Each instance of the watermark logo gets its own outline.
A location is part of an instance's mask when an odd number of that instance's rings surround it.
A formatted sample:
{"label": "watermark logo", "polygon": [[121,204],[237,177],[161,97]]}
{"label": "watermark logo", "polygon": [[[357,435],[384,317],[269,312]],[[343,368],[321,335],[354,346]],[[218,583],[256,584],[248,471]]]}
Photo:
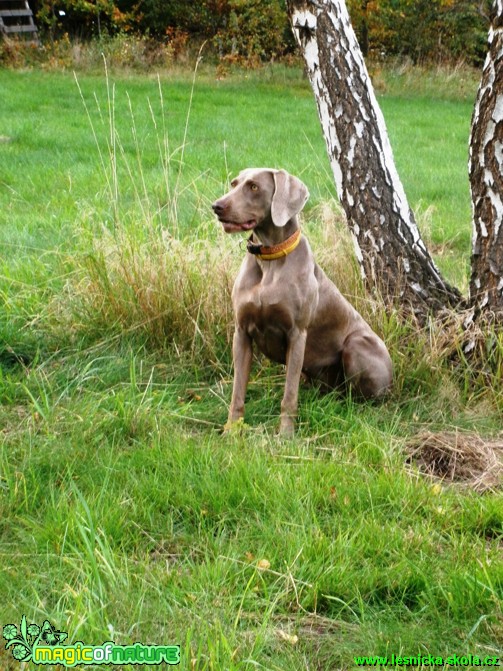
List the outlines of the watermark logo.
{"label": "watermark logo", "polygon": [[69,635],[65,632],[56,630],[47,619],[41,626],[33,623],[29,624],[23,615],[19,628],[13,624],[8,624],[3,627],[3,638],[7,641],[5,647],[11,651],[14,658],[20,662],[32,662],[36,664],[60,664],[67,667],[73,667],[77,665],[116,664],[137,664],[142,665],[159,664],[178,665],[180,661],[180,645],[146,645],[139,643],[123,646],[109,640],[98,646],[84,645],[80,640],[73,645],[63,644]]}
{"label": "watermark logo", "polygon": [[55,646],[64,642],[67,637],[67,632],[58,631],[46,620],[41,627],[33,623],[28,625],[26,617],[23,616],[18,630],[17,626],[13,624],[8,624],[3,627],[3,637],[7,642],[5,647],[7,649],[11,648],[12,655],[16,660],[24,662],[33,660],[33,652],[39,644],[46,646]]}

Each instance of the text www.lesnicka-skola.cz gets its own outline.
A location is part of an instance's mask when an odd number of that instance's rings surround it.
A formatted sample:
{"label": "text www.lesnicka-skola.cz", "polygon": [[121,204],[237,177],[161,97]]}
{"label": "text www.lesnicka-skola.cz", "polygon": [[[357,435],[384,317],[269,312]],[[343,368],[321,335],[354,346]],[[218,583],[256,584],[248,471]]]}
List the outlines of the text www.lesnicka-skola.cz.
{"label": "text www.lesnicka-skola.cz", "polygon": [[393,654],[389,657],[373,656],[354,656],[354,663],[358,666],[389,666],[393,667],[400,666],[420,666],[443,667],[447,666],[458,667],[467,667],[471,666],[480,667],[497,667],[501,666],[501,658],[494,656],[460,655],[450,655],[446,657],[431,655],[397,655]]}

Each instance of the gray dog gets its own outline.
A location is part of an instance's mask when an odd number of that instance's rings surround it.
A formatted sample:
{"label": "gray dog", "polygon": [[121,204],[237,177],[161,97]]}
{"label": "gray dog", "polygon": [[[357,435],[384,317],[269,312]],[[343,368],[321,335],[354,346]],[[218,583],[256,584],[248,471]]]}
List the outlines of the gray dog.
{"label": "gray dog", "polygon": [[211,206],[227,233],[253,231],[248,244],[248,249],[233,287],[232,298],[235,317],[235,331],[233,341],[234,383],[227,427],[243,417],[245,396],[252,362],[252,344],[273,361],[286,364],[286,381],[281,407],[280,433],[288,435],[293,434],[298,402],[298,392],[301,373],[331,388],[347,383],[357,393],[367,399],[381,397],[392,385],[392,365],[386,346],[359,314],[341,294],[316,263],[308,241],[301,233],[297,217],[309,196],[306,186],[297,178],[282,170],[268,169],[245,169],[231,183],[232,190]]}

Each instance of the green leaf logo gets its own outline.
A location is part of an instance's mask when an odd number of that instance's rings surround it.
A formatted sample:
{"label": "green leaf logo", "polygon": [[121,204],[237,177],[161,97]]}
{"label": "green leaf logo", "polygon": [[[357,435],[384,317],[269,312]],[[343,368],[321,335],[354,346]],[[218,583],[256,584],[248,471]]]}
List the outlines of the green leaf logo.
{"label": "green leaf logo", "polygon": [[54,628],[48,620],[45,620],[42,627],[34,623],[28,624],[25,616],[23,614],[19,629],[13,624],[8,624],[3,626],[3,637],[6,641],[5,649],[10,649],[15,660],[22,662],[29,662],[32,658],[33,650],[42,640],[45,644],[52,645],[57,645],[65,641],[68,635],[66,632],[59,631]]}
{"label": "green leaf logo", "polygon": [[42,624],[41,636],[42,640],[46,643],[54,646],[62,643],[67,637],[67,633],[60,631],[55,630],[55,628],[47,620]]}

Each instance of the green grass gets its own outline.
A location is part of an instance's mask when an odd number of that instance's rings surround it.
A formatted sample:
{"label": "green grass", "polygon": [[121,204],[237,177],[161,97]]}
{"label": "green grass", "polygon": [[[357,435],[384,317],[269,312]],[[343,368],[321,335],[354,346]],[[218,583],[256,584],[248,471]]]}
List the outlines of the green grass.
{"label": "green grass", "polygon": [[[497,379],[465,362],[449,365],[452,331],[415,329],[370,302],[362,292],[334,197],[334,189],[310,89],[297,70],[266,70],[217,82],[208,68],[195,86],[185,142],[192,76],[166,73],[161,77],[162,105],[157,78],[114,74],[115,90],[101,76],[79,75],[80,92],[71,74],[0,71],[0,134],[12,140],[0,143],[0,405],[0,624],[48,620],[75,640],[181,644],[183,669],[353,669],[353,655],[406,654],[500,654],[503,626],[502,506],[500,493],[477,494],[461,486],[440,486],[405,464],[404,441],[422,429],[456,428],[491,435],[499,431],[503,401]],[[228,175],[248,165],[280,165],[301,176],[313,194],[305,216],[308,233],[324,266],[387,338],[395,365],[396,391],[379,407],[302,388],[298,434],[291,442],[275,437],[283,384],[282,369],[262,361],[254,368],[247,401],[247,426],[223,437],[231,386],[229,290],[243,251],[236,239],[225,238],[211,217],[209,203],[224,189]],[[466,155],[474,83],[464,71],[440,80],[409,72],[381,73],[382,103],[402,180],[438,259],[450,279],[466,287],[470,224]],[[109,157],[109,111],[114,110],[116,160]],[[19,668],[7,652],[0,651],[1,668]]]}
{"label": "green grass", "polygon": [[[2,241],[38,245],[42,242],[50,247],[72,235],[76,221],[86,217],[89,207],[102,208],[103,180],[82,102],[71,74],[3,71],[0,80],[2,133],[13,141],[2,146],[2,189],[7,205],[2,216],[9,225],[2,232]],[[185,227],[195,227],[199,221],[198,205],[218,194],[227,177],[247,165],[277,165],[301,175],[311,190],[310,206],[336,196],[312,95],[306,81],[287,72],[273,75],[266,71],[245,78],[216,81],[207,74],[195,89],[187,141],[184,153],[183,184],[191,184],[192,197],[186,197],[181,218]],[[460,99],[427,96],[410,90],[406,82],[397,94],[381,97],[399,170],[411,202],[432,235],[440,266],[453,250],[466,257],[460,273],[459,263],[447,264],[447,272],[465,288],[471,229],[469,191],[466,165],[470,116],[473,103],[466,95]],[[115,89],[116,125],[128,154],[134,149],[127,95],[131,97],[135,124],[142,151],[142,168],[153,197],[163,206],[163,179],[149,101],[159,122],[160,107],[156,78],[132,76],[118,79]],[[165,121],[174,162],[180,158],[190,94],[191,80],[161,78],[165,108]],[[107,92],[103,77],[80,76],[83,93],[103,142],[108,130],[101,123],[93,97],[96,92],[105,126],[107,120]],[[112,213],[100,211],[105,220]]]}

